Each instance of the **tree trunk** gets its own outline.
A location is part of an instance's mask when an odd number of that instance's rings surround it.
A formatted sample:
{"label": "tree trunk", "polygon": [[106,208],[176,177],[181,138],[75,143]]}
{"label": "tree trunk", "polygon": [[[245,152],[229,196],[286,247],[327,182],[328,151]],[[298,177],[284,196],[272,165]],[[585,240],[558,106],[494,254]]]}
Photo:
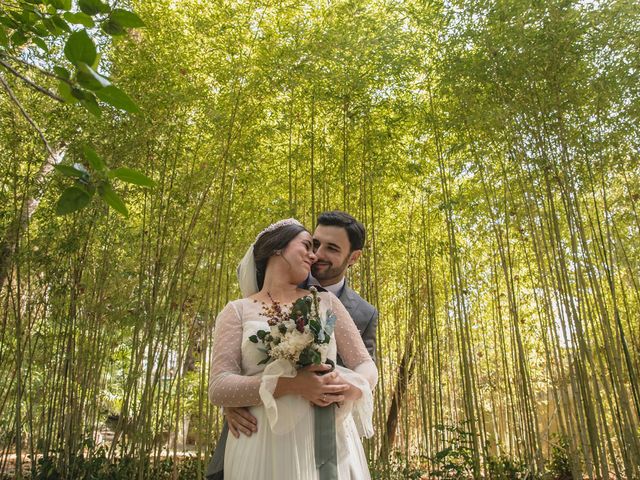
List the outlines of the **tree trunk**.
{"label": "tree trunk", "polygon": [[409,384],[414,371],[415,362],[413,362],[413,337],[409,336],[407,343],[401,362],[399,366],[388,415],[386,421],[385,436],[386,434],[385,442],[383,442],[379,458],[388,458],[388,455],[394,447],[398,422],[398,415],[400,407],[404,402]]}

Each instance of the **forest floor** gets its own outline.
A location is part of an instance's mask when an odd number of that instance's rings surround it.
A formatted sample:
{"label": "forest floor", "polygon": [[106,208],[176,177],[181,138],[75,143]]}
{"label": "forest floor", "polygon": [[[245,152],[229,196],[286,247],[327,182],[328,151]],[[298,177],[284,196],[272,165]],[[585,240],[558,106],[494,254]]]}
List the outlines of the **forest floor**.
{"label": "forest floor", "polygon": [[[16,453],[8,453],[0,457],[0,471],[4,471],[0,476],[0,480],[8,480],[16,478],[16,473],[18,461]],[[182,449],[174,453],[174,452],[167,449],[160,454],[160,461],[169,458],[184,459],[193,458],[198,454],[195,445],[188,445],[184,450]],[[23,478],[29,478],[31,474],[33,462],[29,454],[23,454],[21,462]],[[36,456],[35,460],[36,464],[43,456],[40,454]]]}
{"label": "forest floor", "polygon": [[[14,453],[0,457],[0,471],[4,465],[4,473],[0,476],[0,480],[14,480],[16,477],[17,455]],[[30,458],[25,455],[22,460],[22,478],[30,479],[32,463]],[[196,450],[191,451],[187,450],[176,453],[175,457],[172,452],[167,452],[167,455],[161,455],[161,459],[172,457],[182,458],[188,458],[192,457]],[[442,480],[442,477],[435,477],[428,475],[422,475],[418,480]],[[398,473],[390,475],[393,480],[400,480],[403,476]],[[609,480],[626,480],[623,478],[619,478],[612,474]],[[544,477],[547,480],[564,480],[558,478]],[[384,476],[375,476],[375,478],[388,478],[386,475]],[[584,476],[582,480],[590,480],[588,476]],[[194,476],[192,480],[196,480]]]}

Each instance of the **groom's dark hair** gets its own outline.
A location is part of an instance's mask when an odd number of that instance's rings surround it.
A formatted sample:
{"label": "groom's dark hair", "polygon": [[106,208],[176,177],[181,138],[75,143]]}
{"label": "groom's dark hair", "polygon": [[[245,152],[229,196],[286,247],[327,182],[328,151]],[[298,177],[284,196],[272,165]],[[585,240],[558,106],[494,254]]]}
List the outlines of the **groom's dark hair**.
{"label": "groom's dark hair", "polygon": [[360,250],[364,247],[365,235],[365,229],[364,225],[349,214],[338,210],[322,212],[317,219],[317,225],[332,226],[337,226],[345,229],[349,239],[351,251]]}
{"label": "groom's dark hair", "polygon": [[262,289],[265,277],[267,264],[270,257],[276,254],[280,251],[286,248],[289,243],[300,233],[307,230],[302,225],[294,224],[288,224],[271,231],[261,234],[254,244],[254,259],[256,266],[256,277],[258,290]]}

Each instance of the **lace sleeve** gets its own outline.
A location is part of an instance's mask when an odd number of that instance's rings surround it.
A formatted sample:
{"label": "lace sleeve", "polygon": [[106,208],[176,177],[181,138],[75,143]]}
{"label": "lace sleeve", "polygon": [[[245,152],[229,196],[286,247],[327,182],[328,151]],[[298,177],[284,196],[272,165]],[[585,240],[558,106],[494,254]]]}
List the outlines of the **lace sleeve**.
{"label": "lace sleeve", "polygon": [[234,302],[229,302],[220,313],[216,320],[214,335],[213,354],[211,362],[208,393],[209,399],[214,405],[229,407],[253,406],[261,403],[259,392],[261,376],[246,376],[242,374],[242,354],[241,350],[243,330],[241,316]]}
{"label": "lace sleeve", "polygon": [[338,353],[344,362],[345,366],[349,369],[363,376],[368,381],[371,391],[376,386],[378,372],[375,364],[372,360],[355,324],[348,312],[341,302],[332,293],[330,296],[330,305],[337,318],[335,329],[335,336]]}
{"label": "lace sleeve", "polygon": [[331,307],[337,318],[334,332],[337,345],[338,353],[343,360],[347,368],[336,366],[337,370],[343,379],[360,390],[362,394],[360,398],[352,402],[344,402],[343,407],[337,411],[337,420],[344,418],[351,412],[359,436],[370,438],[374,435],[373,422],[373,409],[374,403],[373,390],[377,382],[378,372],[376,367],[367,350],[356,326],[348,312],[338,299],[331,295]]}

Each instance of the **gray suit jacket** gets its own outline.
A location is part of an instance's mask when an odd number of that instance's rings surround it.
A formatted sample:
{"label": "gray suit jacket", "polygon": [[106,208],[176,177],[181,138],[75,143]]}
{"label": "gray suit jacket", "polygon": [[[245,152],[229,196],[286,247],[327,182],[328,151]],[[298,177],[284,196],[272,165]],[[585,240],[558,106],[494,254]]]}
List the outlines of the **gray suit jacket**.
{"label": "gray suit jacket", "polygon": [[[363,299],[352,289],[346,284],[340,293],[339,298],[352,318],[362,337],[365,345],[374,362],[376,357],[376,332],[378,321],[378,313],[377,309]],[[224,422],[222,432],[211,459],[205,474],[206,480],[223,480],[224,454],[228,432],[228,427],[226,422]],[[342,361],[338,357],[338,363],[342,365]]]}

